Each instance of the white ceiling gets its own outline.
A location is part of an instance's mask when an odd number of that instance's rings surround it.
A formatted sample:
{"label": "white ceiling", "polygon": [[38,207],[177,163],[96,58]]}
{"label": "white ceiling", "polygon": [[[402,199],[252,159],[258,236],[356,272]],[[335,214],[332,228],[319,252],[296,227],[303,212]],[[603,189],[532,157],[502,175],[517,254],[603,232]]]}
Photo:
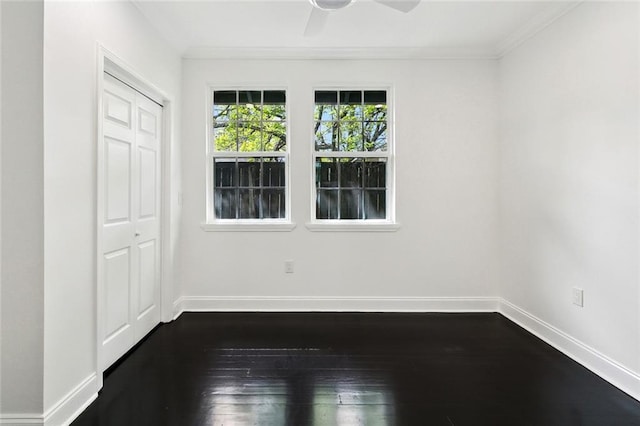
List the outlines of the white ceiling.
{"label": "white ceiling", "polygon": [[311,53],[316,52],[335,52],[375,51],[384,56],[498,56],[523,39],[540,29],[575,5],[576,1],[443,1],[423,0],[411,13],[401,13],[370,0],[358,0],[349,7],[331,13],[323,31],[315,37],[305,37],[303,33],[312,7],[308,0],[226,0],[188,1],[132,0],[145,17],[186,57],[233,57],[271,55],[275,52]]}

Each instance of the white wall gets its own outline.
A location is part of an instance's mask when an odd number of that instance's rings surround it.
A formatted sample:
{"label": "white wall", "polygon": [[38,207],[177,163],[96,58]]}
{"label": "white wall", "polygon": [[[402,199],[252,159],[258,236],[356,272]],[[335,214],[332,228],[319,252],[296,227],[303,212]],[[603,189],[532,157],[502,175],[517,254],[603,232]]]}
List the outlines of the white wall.
{"label": "white wall", "polygon": [[3,2],[1,27],[2,35],[2,203],[2,311],[1,325],[2,347],[0,412],[7,414],[25,413],[27,417],[42,411],[43,289],[43,140],[42,35],[43,3],[34,1],[29,3]]}
{"label": "white wall", "polygon": [[[629,369],[640,373],[638,265],[638,145],[639,131],[638,3],[585,2],[502,59],[500,63],[501,149],[501,208],[502,258],[504,263],[502,296],[517,306]],[[571,286],[584,288],[584,309],[572,305]]]}
{"label": "white wall", "polygon": [[[411,298],[497,296],[497,291],[497,203],[496,62],[488,60],[435,61],[219,60],[183,60],[183,244],[181,252],[183,294],[187,299],[195,297],[296,297]],[[397,177],[397,218],[401,225],[400,231],[389,233],[334,233],[312,232],[304,227],[310,218],[313,85],[322,84],[391,84],[395,90]],[[204,232],[199,225],[205,220],[205,175],[206,83],[221,85],[283,85],[288,87],[288,100],[291,110],[291,156],[292,216],[298,227],[291,232]],[[284,259],[294,259],[295,274],[284,275]],[[257,302],[241,305],[246,309],[264,309],[270,307]],[[404,308],[381,301],[379,308]],[[338,304],[341,309],[357,309],[358,305]],[[233,309],[240,306],[230,300],[223,308]],[[298,309],[313,309],[312,305],[301,304]]]}
{"label": "white wall", "polygon": [[[45,411],[55,408],[65,395],[95,372],[96,328],[95,320],[96,268],[95,238],[96,232],[96,95],[98,42],[159,88],[175,98],[175,104],[179,105],[181,62],[179,56],[145,20],[136,8],[128,2],[47,2],[44,11],[44,73],[45,151],[44,155],[45,185],[45,289],[44,404]],[[178,147],[175,133],[173,151]],[[176,125],[179,112],[173,118]]]}
{"label": "white wall", "polygon": [[[172,157],[177,162],[182,148],[183,172],[172,163],[172,225],[172,245],[181,241],[179,282],[172,283],[184,298],[286,297],[385,298],[475,297],[500,296],[635,371],[640,372],[638,265],[638,4],[583,4],[498,62],[489,60],[445,61],[261,61],[183,60],[170,48],[130,4],[118,2],[48,2],[44,7],[44,35],[32,19],[43,13],[41,2],[18,7],[2,2],[2,362],[2,412],[48,412],[96,371],[95,352],[96,42],[100,42],[160,88],[174,96],[185,126],[176,126]],[[395,233],[317,233],[303,227],[310,217],[312,86],[322,84],[344,84],[389,83],[395,88],[398,222],[403,226]],[[287,85],[291,110],[291,170],[294,231],[279,233],[204,232],[200,227],[205,215],[205,84]],[[8,55],[34,53],[44,37],[44,66],[38,65],[38,55],[29,56],[30,65],[22,70],[6,67]],[[575,285],[585,289],[585,308],[571,306],[570,288]],[[35,51],[26,51],[24,41],[7,42],[8,31],[22,34]],[[21,104],[30,111],[6,110],[25,94],[34,101]],[[284,275],[283,260],[295,260],[295,274]],[[180,178],[184,189],[182,221],[177,203]],[[24,83],[41,75],[44,67],[44,88]],[[259,299],[243,307],[263,308]],[[38,115],[44,101],[44,130]],[[15,186],[16,175],[25,179]]]}

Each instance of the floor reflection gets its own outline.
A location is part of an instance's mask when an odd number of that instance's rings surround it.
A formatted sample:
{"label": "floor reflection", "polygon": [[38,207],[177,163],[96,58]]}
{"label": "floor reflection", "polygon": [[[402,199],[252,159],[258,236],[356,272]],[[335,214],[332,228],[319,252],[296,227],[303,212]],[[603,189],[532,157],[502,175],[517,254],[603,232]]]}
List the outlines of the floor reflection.
{"label": "floor reflection", "polygon": [[326,383],[318,384],[314,388],[313,411],[313,425],[318,426],[343,425],[355,425],[386,426],[391,425],[394,417],[394,406],[389,387],[378,379],[358,377],[335,377]]}
{"label": "floor reflection", "polygon": [[259,425],[263,424],[282,425],[286,424],[287,386],[283,380],[277,380],[254,378],[228,378],[218,385],[213,386],[208,405],[210,409],[209,420],[206,424],[219,425]]}
{"label": "floor reflection", "polygon": [[203,404],[210,408],[207,424],[217,426],[248,425],[334,426],[349,425],[387,426],[393,424],[394,412],[394,400],[388,381],[376,370],[360,364],[347,354],[335,354],[330,351],[313,348],[284,348],[280,349],[240,348],[218,349],[212,367],[208,372],[210,388]]}

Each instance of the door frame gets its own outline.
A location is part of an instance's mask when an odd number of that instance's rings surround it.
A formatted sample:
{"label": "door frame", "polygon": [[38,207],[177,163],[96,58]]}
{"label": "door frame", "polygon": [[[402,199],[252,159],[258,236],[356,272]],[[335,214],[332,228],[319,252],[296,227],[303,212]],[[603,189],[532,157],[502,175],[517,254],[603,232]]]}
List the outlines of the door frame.
{"label": "door frame", "polygon": [[163,107],[160,153],[160,231],[159,235],[160,249],[160,323],[173,321],[173,259],[171,255],[170,243],[171,207],[172,203],[171,158],[172,135],[174,116],[174,97],[152,83],[116,55],[98,43],[97,48],[96,103],[96,142],[94,146],[96,150],[96,204],[95,216],[96,242],[95,246],[96,272],[95,322],[96,339],[95,366],[99,390],[103,385],[103,373],[108,366],[104,366],[104,355],[102,349],[102,337],[104,329],[104,306],[101,302],[104,298],[105,292],[103,276],[104,266],[102,251],[104,218],[101,213],[104,208],[104,157],[103,104],[104,74],[107,72],[157,103]]}

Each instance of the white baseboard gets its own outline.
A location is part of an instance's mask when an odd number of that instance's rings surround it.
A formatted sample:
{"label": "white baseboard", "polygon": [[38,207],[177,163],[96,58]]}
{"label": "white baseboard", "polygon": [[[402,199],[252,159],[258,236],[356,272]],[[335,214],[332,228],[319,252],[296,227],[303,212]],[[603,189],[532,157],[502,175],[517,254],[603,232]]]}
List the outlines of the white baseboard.
{"label": "white baseboard", "polygon": [[84,380],[48,410],[44,413],[44,426],[65,426],[69,424],[78,416],[97,398],[98,384],[96,373],[93,373]]}
{"label": "white baseboard", "polygon": [[7,426],[43,426],[43,416],[39,414],[26,413],[22,414],[12,414],[9,413],[5,414],[0,414],[0,425]]}
{"label": "white baseboard", "polygon": [[67,426],[74,420],[97,398],[98,386],[96,373],[93,373],[84,380],[43,414],[0,414],[0,425],[7,426]]}
{"label": "white baseboard", "polygon": [[640,376],[627,368],[575,338],[551,325],[504,299],[499,300],[499,312],[512,321],[593,372],[631,396],[640,401]]}
{"label": "white baseboard", "polygon": [[213,297],[185,296],[178,299],[174,304],[174,311],[177,317],[183,312],[353,312],[497,312],[499,299],[495,297],[435,297],[431,298],[411,297],[268,297],[221,296]]}

